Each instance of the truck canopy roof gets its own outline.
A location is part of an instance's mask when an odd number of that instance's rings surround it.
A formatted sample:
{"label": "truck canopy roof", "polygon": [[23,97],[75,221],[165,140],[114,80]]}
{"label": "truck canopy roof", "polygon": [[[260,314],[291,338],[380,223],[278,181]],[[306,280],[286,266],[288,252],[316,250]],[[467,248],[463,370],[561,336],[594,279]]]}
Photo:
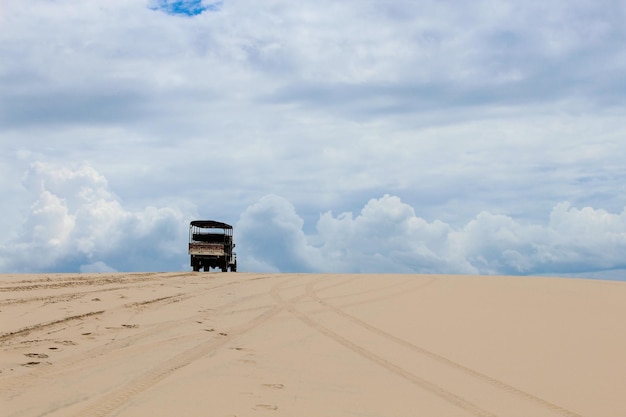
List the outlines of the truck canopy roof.
{"label": "truck canopy roof", "polygon": [[233,226],[230,225],[225,223],[211,220],[193,220],[195,221],[191,221],[190,226],[195,226],[201,228],[212,228],[229,229],[233,229]]}

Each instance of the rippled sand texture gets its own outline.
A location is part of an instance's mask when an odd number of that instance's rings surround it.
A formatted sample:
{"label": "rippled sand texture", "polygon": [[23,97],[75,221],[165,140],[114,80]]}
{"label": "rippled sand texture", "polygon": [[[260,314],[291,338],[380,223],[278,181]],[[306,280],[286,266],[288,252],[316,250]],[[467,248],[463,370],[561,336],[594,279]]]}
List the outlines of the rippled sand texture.
{"label": "rippled sand texture", "polygon": [[567,279],[424,275],[353,275],[218,273],[91,274],[0,275],[0,408],[2,416],[301,416],[482,416],[523,417],[562,416],[617,417],[626,415],[626,283]]}

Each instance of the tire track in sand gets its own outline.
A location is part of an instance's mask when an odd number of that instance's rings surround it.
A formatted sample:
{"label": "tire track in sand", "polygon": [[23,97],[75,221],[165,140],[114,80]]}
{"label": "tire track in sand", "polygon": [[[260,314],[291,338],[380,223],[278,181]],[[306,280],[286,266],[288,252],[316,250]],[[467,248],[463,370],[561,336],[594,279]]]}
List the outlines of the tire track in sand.
{"label": "tire track in sand", "polygon": [[[282,305],[275,305],[264,312],[243,324],[239,326],[220,333],[221,337],[212,339],[188,349],[138,377],[130,383],[99,398],[95,403],[88,406],[72,417],[103,417],[122,406],[132,398],[156,384],[178,370],[205,356],[215,354],[217,350],[238,337],[256,328],[274,317],[283,310]],[[289,281],[282,281],[274,286],[271,291],[275,291]]]}
{"label": "tire track in sand", "polygon": [[[157,273],[152,273],[146,274],[142,273],[134,274],[121,273],[101,276],[90,276],[86,277],[76,276],[64,277],[56,279],[43,280],[27,280],[4,284],[0,286],[0,292],[18,292],[22,291],[26,292],[36,290],[50,290],[62,288],[67,288],[103,286],[110,284],[126,284],[140,282],[147,282],[156,280],[158,277]],[[183,274],[170,276],[172,277],[182,276]]]}
{"label": "tire track in sand", "polygon": [[312,328],[363,357],[391,372],[403,378],[413,384],[437,396],[452,405],[464,410],[473,415],[480,417],[497,417],[496,415],[472,403],[464,398],[445,389],[429,381],[410,372],[382,357],[347,339],[341,335],[315,321],[308,315],[298,310],[294,304],[293,300],[287,300],[281,297],[280,293],[280,289],[277,285],[270,292],[276,303],[288,311],[301,321]]}
{"label": "tire track in sand", "polygon": [[5,333],[0,335],[0,342],[11,338],[28,334],[34,331],[38,331],[60,324],[66,323],[71,321],[78,320],[88,317],[103,314],[106,310],[99,310],[78,315],[66,317],[61,319],[26,327],[12,332]]}
{"label": "tire track in sand", "polygon": [[0,292],[26,292],[38,290],[53,290],[62,288],[93,287],[115,284],[134,284],[138,283],[143,284],[154,281],[158,281],[187,276],[192,276],[192,272],[176,273],[163,273],[157,272],[135,273],[121,273],[101,275],[91,275],[83,276],[79,274],[75,275],[63,276],[53,279],[49,278],[44,280],[24,280],[4,283],[0,283]]}
{"label": "tire track in sand", "polygon": [[80,292],[74,292],[55,295],[42,296],[23,298],[18,298],[8,299],[0,301],[0,307],[5,306],[38,302],[50,303],[54,303],[74,301],[86,296],[106,292],[124,290],[131,288],[131,286],[121,286],[117,287]]}
{"label": "tire track in sand", "polygon": [[[131,288],[136,288],[141,289],[149,287],[152,281],[157,281],[158,273],[139,273],[135,274],[113,275],[114,279],[109,276],[100,277],[95,279],[90,279],[80,278],[79,286],[91,284],[95,286],[99,286],[114,282],[132,284],[123,287],[105,288],[82,292],[64,294],[60,294],[19,299],[12,299],[0,301],[0,305],[7,305],[20,304],[37,301],[42,301],[54,303],[60,301],[70,302],[89,294],[91,295],[100,293]],[[106,311],[100,311],[90,312],[61,318],[43,323],[39,323],[19,329],[6,332],[0,334],[0,342],[8,341],[16,337],[23,336],[35,331],[39,331],[63,323],[99,314],[103,314]],[[145,300],[133,302],[118,306],[115,309],[151,304],[151,303],[164,305],[170,302],[176,302],[195,295],[196,294],[188,295],[181,293],[174,296],[168,296],[159,298],[152,300]],[[180,274],[169,274],[163,278],[168,279],[184,276],[189,276],[190,272]],[[75,287],[68,279],[59,280],[68,285],[62,285],[65,287]],[[32,285],[32,289],[40,289],[46,285]],[[232,285],[234,282],[230,282],[212,288],[218,288],[225,285]],[[37,282],[32,279],[23,282]],[[146,276],[151,277],[155,279],[145,279]],[[132,285],[140,282],[140,285]]]}
{"label": "tire track in sand", "polygon": [[179,302],[192,296],[181,293],[175,295],[156,298],[156,299],[134,302],[128,303],[109,310],[101,310],[65,317],[47,322],[39,323],[16,330],[0,334],[0,342],[5,342],[17,337],[27,335],[33,332],[40,331],[62,324],[67,323],[72,321],[106,313],[117,309],[138,307],[142,307],[148,305],[164,305],[175,302]]}
{"label": "tire track in sand", "polygon": [[[146,288],[153,284],[158,283],[160,280],[156,273],[133,273],[135,274],[106,275],[102,277],[95,277],[85,278],[81,277],[61,278],[54,280],[25,280],[6,284],[0,287],[0,292],[24,292],[27,296],[30,291],[43,291],[62,289],[73,289],[79,287],[103,287],[107,285],[120,284],[124,285],[107,288],[99,288],[94,290],[80,291],[74,290],[68,293],[42,295],[31,297],[26,296],[21,298],[15,298],[0,300],[0,306],[6,306],[36,302],[52,303],[73,301],[85,296],[99,293],[123,290],[134,288]],[[172,274],[161,278],[165,279],[170,279],[190,275],[187,273],[180,274]]]}
{"label": "tire track in sand", "polygon": [[[438,278],[435,276],[428,276],[426,281],[417,283],[414,282],[415,280],[408,279],[405,281],[388,285],[382,288],[386,290],[392,288],[405,286],[408,284],[413,284],[405,288],[389,293],[385,293],[379,294],[375,297],[369,298],[365,300],[355,301],[345,304],[344,307],[350,307],[363,304],[367,304],[378,301],[394,298],[400,295],[406,294],[408,292],[427,287],[436,282]],[[336,299],[356,296],[371,293],[380,293],[382,289],[378,288],[374,289],[350,293],[349,295],[336,295],[328,298]],[[341,286],[360,278],[356,277],[345,281],[325,287],[318,291],[323,291],[334,287]],[[320,281],[314,281],[317,283]]]}
{"label": "tire track in sand", "polygon": [[[144,329],[124,337],[107,342],[107,343],[56,361],[50,366],[43,368],[38,368],[35,373],[11,377],[0,380],[0,392],[12,398],[23,393],[25,388],[37,384],[44,384],[63,375],[73,373],[76,367],[80,368],[87,362],[97,357],[119,351],[161,333],[180,326],[179,320],[169,321],[150,328]],[[201,296],[207,292],[217,289],[237,284],[239,282],[227,282],[203,288],[199,291],[195,290],[190,294],[181,293],[170,296],[135,302],[120,305],[106,311],[98,312],[102,314],[121,309],[136,309],[141,310],[163,306],[172,302],[180,301]],[[264,292],[243,297],[212,308],[211,311],[216,312],[228,310],[240,303],[246,302],[267,295]],[[196,321],[207,315],[207,310],[202,310],[181,320]],[[40,324],[24,330],[38,331],[44,328]],[[46,323],[50,326],[63,323],[66,319]],[[14,335],[19,336],[27,333]]]}
{"label": "tire track in sand", "polygon": [[[569,410],[494,378],[479,372],[436,353],[415,345],[407,341],[374,326],[346,312],[342,309],[329,303],[320,297],[315,290],[316,281],[310,281],[306,288],[307,295],[321,305],[327,308],[357,325],[369,331],[385,338],[397,344],[436,361],[447,366],[471,376],[478,380],[489,384],[523,399],[541,406],[553,412],[566,417],[582,417],[581,415]],[[365,303],[370,302],[367,300],[362,302]],[[382,297],[377,297],[376,300],[380,299]]]}

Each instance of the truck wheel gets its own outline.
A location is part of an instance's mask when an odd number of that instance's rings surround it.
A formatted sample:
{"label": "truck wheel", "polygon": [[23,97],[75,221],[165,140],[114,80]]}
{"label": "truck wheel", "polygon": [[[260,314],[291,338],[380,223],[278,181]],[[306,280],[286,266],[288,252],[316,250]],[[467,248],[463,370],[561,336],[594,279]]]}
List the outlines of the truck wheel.
{"label": "truck wheel", "polygon": [[198,272],[200,270],[200,266],[198,261],[194,260],[192,262],[192,267],[194,272]]}
{"label": "truck wheel", "polygon": [[237,271],[237,267],[236,262],[235,264],[231,265],[230,270],[231,272],[235,272]]}

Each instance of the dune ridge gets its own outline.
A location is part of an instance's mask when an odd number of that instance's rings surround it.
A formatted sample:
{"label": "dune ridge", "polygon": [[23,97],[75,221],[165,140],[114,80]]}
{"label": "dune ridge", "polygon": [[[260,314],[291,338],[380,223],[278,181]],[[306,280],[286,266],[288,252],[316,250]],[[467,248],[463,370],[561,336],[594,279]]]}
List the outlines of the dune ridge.
{"label": "dune ridge", "polygon": [[426,415],[449,416],[514,416],[618,417],[626,415],[626,398],[622,395],[626,382],[626,282],[577,279],[441,275],[204,273],[182,273],[0,274],[0,407],[4,416],[208,416],[340,416],[345,415],[388,416]]}

